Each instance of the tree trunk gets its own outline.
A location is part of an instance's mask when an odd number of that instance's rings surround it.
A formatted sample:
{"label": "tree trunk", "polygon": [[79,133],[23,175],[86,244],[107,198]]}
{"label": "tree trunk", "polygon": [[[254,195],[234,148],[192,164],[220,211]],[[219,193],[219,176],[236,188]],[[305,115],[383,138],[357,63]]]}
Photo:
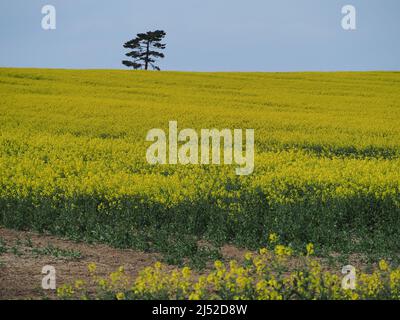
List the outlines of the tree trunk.
{"label": "tree trunk", "polygon": [[145,70],[148,70],[149,54],[150,45],[150,41],[147,41],[146,57],[145,64]]}

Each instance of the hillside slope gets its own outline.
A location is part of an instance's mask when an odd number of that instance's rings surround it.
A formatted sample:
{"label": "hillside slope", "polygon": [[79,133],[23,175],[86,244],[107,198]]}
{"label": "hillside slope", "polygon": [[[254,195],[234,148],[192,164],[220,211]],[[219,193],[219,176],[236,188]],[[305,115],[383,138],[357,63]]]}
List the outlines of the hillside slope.
{"label": "hillside slope", "polygon": [[[0,224],[7,227],[40,231],[82,240],[105,242],[116,246],[163,252],[179,261],[182,257],[210,253],[197,245],[199,239],[205,239],[216,245],[229,242],[251,248],[263,245],[269,232],[277,232],[285,242],[295,246],[313,242],[321,253],[334,251],[389,256],[398,255],[400,226],[400,72],[336,73],[209,73],[52,70],[28,69],[0,69]],[[177,120],[179,128],[255,129],[255,172],[248,176],[236,176],[233,166],[215,166],[179,165],[151,166],[146,161],[146,133],[153,128],[167,129],[170,120]]]}

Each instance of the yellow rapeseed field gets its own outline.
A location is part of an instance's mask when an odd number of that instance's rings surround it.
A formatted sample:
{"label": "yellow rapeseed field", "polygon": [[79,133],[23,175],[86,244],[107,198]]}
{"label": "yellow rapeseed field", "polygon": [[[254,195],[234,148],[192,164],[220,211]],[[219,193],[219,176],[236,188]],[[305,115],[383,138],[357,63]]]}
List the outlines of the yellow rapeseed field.
{"label": "yellow rapeseed field", "polygon": [[[312,241],[321,253],[325,250],[372,253],[381,256],[398,256],[400,214],[400,72],[328,73],[213,73],[51,70],[2,68],[0,74],[0,223],[8,227],[48,232],[77,239],[102,241],[118,246],[168,252],[172,256],[189,256],[201,251],[196,244],[198,239],[206,239],[216,244],[231,242],[250,248],[262,247],[269,232],[278,232],[283,240],[295,247]],[[255,169],[253,175],[237,176],[231,166],[201,165],[151,165],[146,162],[146,133],[153,128],[167,129],[170,120],[176,120],[180,128],[255,129]]]}

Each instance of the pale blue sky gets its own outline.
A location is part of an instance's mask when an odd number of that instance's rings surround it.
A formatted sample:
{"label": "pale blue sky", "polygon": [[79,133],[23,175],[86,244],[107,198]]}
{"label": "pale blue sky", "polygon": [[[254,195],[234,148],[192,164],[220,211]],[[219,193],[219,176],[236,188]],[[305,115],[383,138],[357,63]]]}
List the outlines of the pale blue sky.
{"label": "pale blue sky", "polygon": [[[122,44],[140,32],[156,29],[163,29],[168,33],[165,40],[167,44],[166,57],[159,65],[165,70],[220,71],[248,71],[359,70],[400,70],[400,0],[180,0],[155,0],[151,1],[121,0],[110,1],[94,0],[1,0],[0,5],[0,66],[7,67],[90,68],[124,68],[120,61],[125,59]],[[46,4],[53,4],[57,10],[57,30],[44,32],[41,27],[41,7]],[[341,7],[347,4],[353,4],[357,10],[357,31],[344,31],[341,26]]]}

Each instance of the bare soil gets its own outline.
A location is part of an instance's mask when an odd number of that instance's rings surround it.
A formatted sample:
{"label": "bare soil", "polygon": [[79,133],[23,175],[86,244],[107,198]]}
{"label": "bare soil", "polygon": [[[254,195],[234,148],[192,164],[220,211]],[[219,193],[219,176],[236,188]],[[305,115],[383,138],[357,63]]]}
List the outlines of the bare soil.
{"label": "bare soil", "polygon": [[[53,266],[56,270],[56,278],[57,284],[73,283],[76,279],[89,280],[89,276],[87,268],[88,264],[94,262],[97,266],[96,274],[104,278],[120,266],[124,266],[127,274],[134,277],[144,268],[152,265],[161,259],[161,255],[129,249],[118,249],[102,244],[91,244],[80,242],[76,242],[48,235],[43,235],[31,232],[10,230],[0,227],[0,300],[19,299],[56,299],[56,293],[51,290],[44,290],[41,285],[43,277],[42,268],[47,265]],[[246,250],[227,245],[220,249],[224,259],[235,259],[240,261],[243,257]],[[60,254],[44,251],[49,247],[56,250]]]}
{"label": "bare soil", "polygon": [[[9,299],[52,299],[56,297],[54,291],[42,289],[41,285],[44,274],[41,273],[43,266],[50,265],[55,267],[57,283],[70,283],[77,279],[88,279],[87,265],[93,261],[97,266],[97,273],[101,276],[105,276],[114,271],[120,266],[124,266],[128,274],[135,276],[141,270],[147,266],[153,265],[160,257],[155,254],[145,253],[128,249],[124,250],[112,248],[107,245],[79,243],[50,236],[27,232],[16,231],[0,228],[0,237],[3,241],[3,247],[8,248],[0,256],[0,300]],[[76,257],[71,255],[59,256],[46,253],[37,254],[36,251],[50,246],[62,252],[72,252],[81,257]]]}
{"label": "bare soil", "polygon": [[[106,277],[112,272],[116,271],[121,265],[132,278],[137,276],[140,271],[162,259],[161,255],[129,249],[119,249],[101,244],[90,244],[82,242],[76,242],[48,235],[43,235],[32,232],[10,230],[0,227],[0,300],[29,299],[57,299],[55,291],[42,289],[42,280],[45,275],[42,272],[42,268],[47,265],[53,266],[56,270],[56,277],[57,285],[72,283],[78,279],[83,280],[87,283],[91,283],[87,267],[91,263],[95,263],[97,267],[96,274],[101,277]],[[245,254],[248,250],[225,244],[220,250],[224,261],[235,260],[239,262],[243,261]],[[356,255],[348,258],[348,262],[362,270],[366,268],[361,262],[362,258]],[[289,266],[296,267],[299,262],[296,257],[288,261]],[[340,274],[341,268],[335,266],[332,271],[332,266],[326,266],[326,269]],[[213,268],[211,261],[203,272]],[[168,266],[173,270],[177,266]]]}

